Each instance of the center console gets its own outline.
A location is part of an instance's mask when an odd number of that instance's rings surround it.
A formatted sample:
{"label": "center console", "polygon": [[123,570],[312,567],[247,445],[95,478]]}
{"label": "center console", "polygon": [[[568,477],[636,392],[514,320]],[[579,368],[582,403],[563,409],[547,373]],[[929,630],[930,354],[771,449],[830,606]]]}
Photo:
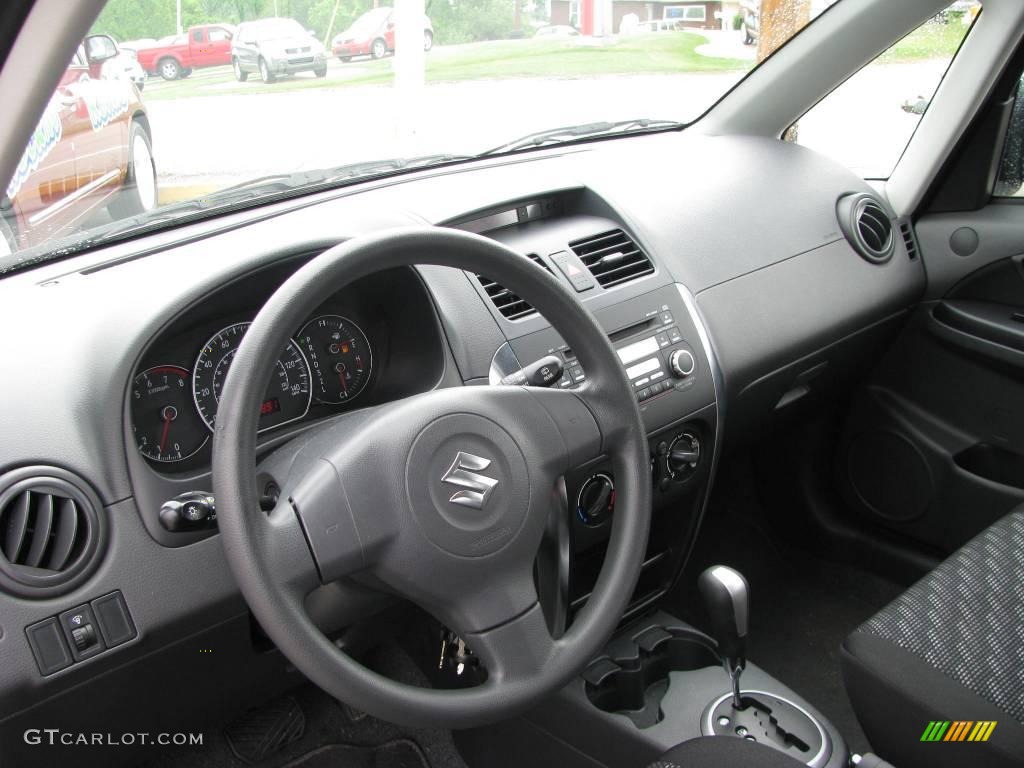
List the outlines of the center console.
{"label": "center console", "polygon": [[[711,344],[692,297],[627,233],[623,222],[599,198],[579,190],[456,224],[505,243],[570,285],[607,334],[629,379],[648,436],[652,498],[651,532],[641,574],[617,634],[579,677],[521,721],[500,727],[525,729],[501,740],[505,743],[545,744],[546,757],[563,766],[644,766],[680,743],[703,736],[746,739],[772,747],[813,768],[846,768],[849,755],[843,738],[809,702],[745,658],[746,581],[723,567],[701,587],[716,627],[714,638],[664,612],[660,599],[678,579],[697,532],[717,459],[722,384]],[[603,563],[615,511],[616,483],[610,463],[600,457],[565,476],[565,519],[559,521],[553,563],[538,558],[539,587],[553,633],[564,631],[589,599]],[[585,385],[588,372],[558,333],[523,300],[482,275],[469,278],[493,317],[503,340],[492,356],[488,380],[494,386],[540,371],[544,384],[569,389]],[[489,764],[511,765],[524,756],[498,760],[486,746],[493,738],[467,735],[466,740],[478,738]]]}
{"label": "center console", "polygon": [[[641,575],[626,618],[636,615],[657,601],[667,590],[679,570],[695,533],[712,470],[717,422],[713,363],[701,341],[701,334],[678,286],[671,284],[595,311],[596,317],[608,333],[631,383],[648,435],[653,502],[652,529]],[[600,459],[571,471],[566,477],[568,576],[560,602],[567,606],[566,624],[586,602],[602,565],[615,503],[615,477],[608,462]],[[490,379],[497,383],[520,365],[554,355],[562,362],[564,374],[553,386],[573,388],[586,382],[587,371],[551,327],[510,340],[494,357]]]}
{"label": "center console", "polygon": [[824,716],[798,694],[752,663],[747,663],[742,675],[742,708],[733,708],[729,674],[724,669],[714,639],[664,612],[656,612],[630,624],[606,646],[605,652],[577,679],[529,717],[556,739],[567,741],[604,766],[642,767],[681,742],[704,736],[747,739],[775,748],[812,768],[846,768],[849,756],[845,741]]}

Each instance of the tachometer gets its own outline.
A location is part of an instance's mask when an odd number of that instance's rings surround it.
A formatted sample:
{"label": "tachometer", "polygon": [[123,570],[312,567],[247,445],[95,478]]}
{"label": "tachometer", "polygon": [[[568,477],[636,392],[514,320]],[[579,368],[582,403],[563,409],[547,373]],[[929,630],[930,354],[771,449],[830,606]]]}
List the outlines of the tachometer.
{"label": "tachometer", "polygon": [[[308,412],[311,399],[310,375],[308,365],[302,352],[294,341],[289,341],[277,362],[261,407],[258,425],[260,432],[301,418]],[[228,370],[242,340],[251,323],[239,323],[224,328],[203,345],[192,374],[192,388],[196,408],[209,429],[213,431],[219,401]]]}
{"label": "tachometer", "polygon": [[346,318],[336,315],[323,315],[307,323],[299,333],[297,338],[309,361],[314,382],[314,390],[318,401],[329,404],[338,404],[350,401],[362,392],[369,381],[372,370],[372,353],[366,336],[357,324]]}
{"label": "tachometer", "polygon": [[189,371],[178,366],[165,365],[149,368],[134,378],[131,397],[132,426],[138,448],[142,455],[154,461],[167,463],[181,461],[191,456],[203,447],[210,437],[196,413],[189,388]]}

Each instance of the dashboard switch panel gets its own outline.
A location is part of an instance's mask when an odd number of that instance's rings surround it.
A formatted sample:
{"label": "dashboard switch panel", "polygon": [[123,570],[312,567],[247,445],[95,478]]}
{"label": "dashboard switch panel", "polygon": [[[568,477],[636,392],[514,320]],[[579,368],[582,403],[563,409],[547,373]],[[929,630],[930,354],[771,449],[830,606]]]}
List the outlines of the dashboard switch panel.
{"label": "dashboard switch panel", "polygon": [[50,618],[26,628],[26,634],[33,654],[41,674],[45,676],[59,671],[71,665],[73,661],[61,628],[56,618]]}
{"label": "dashboard switch panel", "polygon": [[114,647],[134,638],[137,632],[121,591],[116,591],[90,602],[95,615],[100,632],[104,641],[108,647]]}
{"label": "dashboard switch panel", "polygon": [[58,620],[64,631],[69,644],[72,655],[76,661],[80,661],[102,652],[106,647],[97,630],[95,616],[90,606],[86,604],[74,608],[59,615]]}
{"label": "dashboard switch panel", "polygon": [[24,630],[41,675],[48,676],[135,638],[138,633],[121,592],[115,591],[28,627]]}

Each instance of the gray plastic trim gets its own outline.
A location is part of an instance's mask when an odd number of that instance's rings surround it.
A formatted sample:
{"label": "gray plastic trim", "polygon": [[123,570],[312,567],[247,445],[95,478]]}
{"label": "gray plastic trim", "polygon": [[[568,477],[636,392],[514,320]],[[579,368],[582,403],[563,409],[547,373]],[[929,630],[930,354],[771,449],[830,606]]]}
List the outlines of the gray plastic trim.
{"label": "gray plastic trim", "polygon": [[715,394],[715,424],[711,464],[706,483],[707,488],[701,501],[693,528],[693,533],[681,561],[685,564],[692,552],[709,503],[710,491],[714,484],[717,474],[717,470],[722,451],[722,434],[726,411],[725,383],[714,345],[703,316],[693,296],[684,285],[676,282],[675,286],[694,324],[710,370]]}
{"label": "gray plastic trim", "polygon": [[[821,738],[821,746],[818,753],[805,763],[811,768],[823,768],[827,763],[832,752],[832,746],[830,736],[818,719],[805,709],[787,698],[768,691],[756,690],[742,690],[741,694],[769,696],[777,699],[789,705],[807,717],[814,725],[818,731]],[[711,718],[716,707],[724,701],[732,696],[731,692],[721,696],[710,703],[706,709],[702,724],[702,732],[706,735],[716,735]]]}

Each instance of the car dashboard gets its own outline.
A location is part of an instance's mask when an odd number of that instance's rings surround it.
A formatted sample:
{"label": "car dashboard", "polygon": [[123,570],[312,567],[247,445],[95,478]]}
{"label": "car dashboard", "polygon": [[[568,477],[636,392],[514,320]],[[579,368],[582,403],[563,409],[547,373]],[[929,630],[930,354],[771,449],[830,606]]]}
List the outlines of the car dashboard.
{"label": "car dashboard", "polygon": [[[574,291],[608,334],[627,373],[648,434],[654,504],[650,544],[628,616],[655,605],[677,577],[695,540],[720,452],[758,439],[772,422],[803,413],[861,370],[924,290],[923,265],[907,251],[893,216],[894,254],[882,264],[862,258],[838,218],[841,199],[873,192],[862,180],[806,149],[766,139],[688,136],[685,132],[622,139],[424,171],[198,222],[16,274],[0,281],[0,323],[25,332],[3,334],[0,351],[11,372],[0,417],[0,485],[10,473],[61,474],[95,501],[96,552],[78,575],[39,591],[4,580],[4,664],[0,666],[0,707],[16,724],[26,711],[84,689],[110,696],[111,707],[130,711],[131,693],[146,685],[194,686],[196,706],[214,711],[253,679],[272,690],[296,675],[261,643],[226,563],[213,520],[170,525],[160,511],[183,494],[211,494],[211,436],[219,393],[234,350],[261,304],[299,267],[325,248],[363,234],[404,226],[448,226],[488,236],[529,257]],[[578,387],[588,375],[553,327],[524,301],[486,277],[431,265],[429,253],[420,267],[381,272],[339,289],[323,306],[309,307],[270,379],[258,429],[258,450],[264,454],[323,420],[442,387],[492,386],[521,366],[555,354],[565,372],[554,386]],[[553,528],[554,546],[537,562],[542,601],[555,632],[570,624],[596,581],[614,512],[614,475],[601,457],[568,472],[562,489],[564,513]],[[45,671],[25,630],[116,591],[136,631],[130,638],[97,654]],[[359,585],[328,585],[314,600],[331,630],[348,626],[379,609],[374,597]],[[184,666],[180,681],[154,680],[142,660],[156,653]],[[217,644],[220,666],[195,655],[197,644]],[[262,478],[260,493],[273,493],[273,478]]]}

